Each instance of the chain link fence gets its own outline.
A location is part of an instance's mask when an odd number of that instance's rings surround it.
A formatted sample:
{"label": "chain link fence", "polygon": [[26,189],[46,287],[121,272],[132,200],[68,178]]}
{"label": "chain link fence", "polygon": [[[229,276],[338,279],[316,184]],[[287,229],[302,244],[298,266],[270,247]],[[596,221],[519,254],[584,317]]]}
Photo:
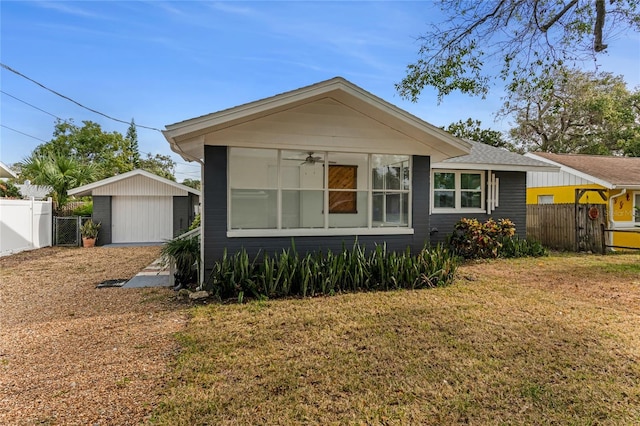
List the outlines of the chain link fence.
{"label": "chain link fence", "polygon": [[61,246],[78,247],[82,245],[81,233],[80,232],[81,227],[86,220],[90,219],[89,217],[73,216],[56,216],[54,219],[54,239],[53,244],[57,246]]}

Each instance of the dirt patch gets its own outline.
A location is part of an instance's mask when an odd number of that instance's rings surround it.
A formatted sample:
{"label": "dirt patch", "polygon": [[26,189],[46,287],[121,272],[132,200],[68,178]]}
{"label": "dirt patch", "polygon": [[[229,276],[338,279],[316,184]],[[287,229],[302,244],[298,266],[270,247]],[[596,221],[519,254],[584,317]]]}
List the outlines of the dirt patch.
{"label": "dirt patch", "polygon": [[159,246],[85,249],[49,248],[22,253],[0,259],[0,400],[0,424],[25,425],[39,424],[56,425],[124,425],[141,423],[158,402],[173,355],[177,347],[172,335],[183,328],[186,322],[184,307],[173,302],[173,290],[162,288],[137,289],[95,288],[99,283],[113,279],[130,278],[159,256]]}

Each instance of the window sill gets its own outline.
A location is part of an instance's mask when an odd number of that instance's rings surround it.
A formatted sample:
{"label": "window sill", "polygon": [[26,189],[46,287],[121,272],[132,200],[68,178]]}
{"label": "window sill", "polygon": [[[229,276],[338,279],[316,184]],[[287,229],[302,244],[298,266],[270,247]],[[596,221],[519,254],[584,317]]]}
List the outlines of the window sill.
{"label": "window sill", "polygon": [[414,235],[414,229],[405,227],[396,227],[386,226],[388,227],[370,228],[332,228],[326,229],[322,228],[298,229],[271,229],[233,230],[227,231],[227,238],[256,237],[295,237],[299,236],[303,237],[310,236],[353,236],[376,235]]}
{"label": "window sill", "polygon": [[478,208],[465,208],[461,209],[449,208],[432,208],[431,213],[434,214],[465,214],[470,213],[475,214],[482,213],[486,213],[486,210]]}

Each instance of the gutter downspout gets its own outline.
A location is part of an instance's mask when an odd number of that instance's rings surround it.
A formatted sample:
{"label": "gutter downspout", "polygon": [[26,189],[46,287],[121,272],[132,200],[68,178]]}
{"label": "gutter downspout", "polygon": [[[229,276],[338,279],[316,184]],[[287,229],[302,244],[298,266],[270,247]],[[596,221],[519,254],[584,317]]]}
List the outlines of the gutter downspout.
{"label": "gutter downspout", "polygon": [[[615,228],[614,219],[613,221],[614,211],[614,204],[613,199],[622,196],[627,193],[627,188],[623,188],[620,193],[615,196],[616,197],[610,196],[609,201],[609,213],[610,211],[608,223],[609,221],[609,229],[613,229]],[[613,245],[613,232],[610,232],[609,235],[608,239],[608,243],[609,245]]]}

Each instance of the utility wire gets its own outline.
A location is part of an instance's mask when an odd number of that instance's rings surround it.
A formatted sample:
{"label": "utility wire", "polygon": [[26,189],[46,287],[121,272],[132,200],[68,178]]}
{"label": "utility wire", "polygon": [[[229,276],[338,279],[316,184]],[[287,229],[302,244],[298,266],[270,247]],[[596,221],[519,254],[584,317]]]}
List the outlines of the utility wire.
{"label": "utility wire", "polygon": [[3,124],[0,124],[0,127],[2,127],[15,132],[34,139],[47,143],[48,141],[42,139],[37,137],[23,132],[12,128],[7,126]]}
{"label": "utility wire", "polygon": [[51,116],[59,120],[67,122],[67,120],[61,118],[47,111],[29,103],[10,94],[2,90],[0,90],[0,94],[1,93],[14,99],[35,109]]}
{"label": "utility wire", "polygon": [[[96,110],[88,107],[71,98],[60,93],[31,78],[8,66],[0,62],[1,67],[19,76],[28,80],[46,90],[81,107],[94,113],[102,116],[114,121],[126,124],[130,124],[130,122],[116,118]],[[157,128],[135,124],[136,127],[142,128],[150,130],[154,130],[160,132],[162,131]]]}

